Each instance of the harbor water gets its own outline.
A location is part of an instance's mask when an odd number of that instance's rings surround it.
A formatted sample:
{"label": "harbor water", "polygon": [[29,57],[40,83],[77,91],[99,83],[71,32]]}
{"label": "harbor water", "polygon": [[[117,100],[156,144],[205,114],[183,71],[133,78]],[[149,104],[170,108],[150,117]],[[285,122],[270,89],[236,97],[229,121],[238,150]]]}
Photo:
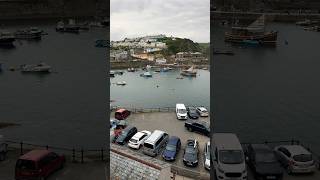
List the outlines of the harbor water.
{"label": "harbor water", "polygon": [[[107,122],[106,111],[107,104],[106,100],[108,96],[106,92],[108,87],[105,83],[106,79],[106,52],[105,48],[95,48],[95,40],[100,39],[106,39],[107,29],[97,28],[81,32],[79,34],[59,33],[55,31],[56,20],[52,23],[32,22],[17,25],[15,24],[8,26],[3,25],[2,28],[13,31],[19,29],[35,26],[45,31],[49,35],[44,35],[40,41],[28,41],[20,40],[15,42],[15,48],[7,49],[0,48],[0,60],[2,63],[2,73],[0,73],[0,122],[11,123],[15,123],[19,125],[0,129],[0,134],[5,135],[7,139],[54,146],[67,147],[100,148],[104,146],[106,137],[106,126]],[[52,67],[52,73],[48,74],[24,74],[18,71],[9,71],[8,68],[12,66],[16,67],[22,64],[35,64],[43,61]]]}
{"label": "harbor water", "polygon": [[320,75],[320,55],[319,51],[320,39],[320,32],[304,31],[302,27],[296,26],[293,24],[282,24],[275,23],[269,24],[266,28],[279,31],[277,47],[254,47],[232,46],[224,41],[224,32],[231,27],[223,27],[217,24],[212,27],[214,39],[214,47],[218,49],[231,49],[236,54],[233,56],[215,55],[214,60],[215,69],[214,76],[214,100],[215,122],[214,127],[216,132],[233,132],[237,133],[242,141],[247,142],[257,142],[267,140],[287,140],[294,138],[299,140],[308,145],[317,152],[320,153],[319,133],[320,125],[319,118],[320,120],[320,84],[318,83]]}
{"label": "harbor water", "polygon": [[[156,73],[153,72],[153,77],[146,78],[139,75],[145,71],[129,72],[122,70],[126,73],[122,75],[115,75],[115,77],[110,79],[110,99],[113,100],[112,105],[115,106],[131,107],[136,108],[151,108],[174,107],[178,103],[182,103],[188,106],[204,106],[210,110],[210,87],[210,72],[207,70],[197,70],[197,77],[185,77],[182,79],[177,79],[180,75],[180,69],[173,69],[172,71]],[[115,84],[124,80],[127,84],[123,86]]]}

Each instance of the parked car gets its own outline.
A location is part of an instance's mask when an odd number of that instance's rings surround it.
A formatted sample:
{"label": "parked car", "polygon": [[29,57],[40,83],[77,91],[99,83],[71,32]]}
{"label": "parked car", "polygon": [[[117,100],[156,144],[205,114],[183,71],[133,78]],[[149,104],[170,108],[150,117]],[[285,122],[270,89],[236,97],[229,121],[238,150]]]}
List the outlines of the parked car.
{"label": "parked car", "polygon": [[187,143],[185,148],[183,157],[183,161],[186,166],[196,167],[198,164],[198,158],[199,148],[198,141],[195,139],[190,139],[186,141],[188,142]]}
{"label": "parked car", "polygon": [[115,118],[119,120],[123,120],[127,118],[131,113],[129,110],[123,109],[118,109],[115,113]]}
{"label": "parked car", "polygon": [[196,108],[192,107],[188,107],[187,110],[188,117],[192,119],[198,119],[199,118],[199,114]]}
{"label": "parked car", "polygon": [[173,161],[175,160],[177,155],[180,150],[181,146],[181,141],[179,137],[174,136],[170,136],[167,144],[164,151],[163,151],[162,155],[163,159],[167,160],[168,161]]}
{"label": "parked car", "polygon": [[176,104],[176,115],[178,120],[186,120],[187,118],[187,112],[186,108],[184,104]]}
{"label": "parked car", "polygon": [[0,161],[1,161],[5,160],[8,149],[8,146],[6,142],[5,144],[5,140],[3,135],[0,135]]}
{"label": "parked car", "polygon": [[210,127],[209,123],[205,121],[193,120],[187,120],[185,123],[185,127],[188,129],[186,130],[193,131],[203,134],[207,136],[210,136]]}
{"label": "parked car", "polygon": [[137,132],[137,128],[132,126],[128,126],[120,132],[122,133],[118,135],[115,141],[117,144],[122,145],[123,145],[131,139]]}
{"label": "parked car", "polygon": [[157,156],[166,145],[168,141],[169,137],[169,136],[166,132],[158,130],[155,130],[145,141],[143,147],[143,153],[150,156]]}
{"label": "parked car", "polygon": [[211,151],[210,141],[209,141],[205,143],[204,150],[204,165],[205,169],[210,170],[211,162],[211,153],[210,149]]}
{"label": "parked car", "polygon": [[233,179],[240,180],[247,179],[247,173],[245,160],[244,153],[242,147],[238,138],[235,134],[229,133],[214,133],[212,137],[212,141],[213,151],[212,156],[215,175],[217,180]]}
{"label": "parked car", "polygon": [[265,144],[252,144],[248,145],[245,151],[247,163],[252,170],[256,179],[266,179],[266,180],[270,179],[281,180],[283,177],[283,171],[281,166],[279,162],[278,162],[274,152],[270,147]]}
{"label": "parked car", "polygon": [[33,150],[23,155],[17,160],[15,170],[15,178],[16,180],[37,179],[46,179],[46,178],[57,170],[63,168],[65,161],[65,156],[63,155],[59,155],[55,153],[48,150]]}
{"label": "parked car", "polygon": [[129,141],[128,146],[134,149],[138,149],[142,146],[144,142],[151,134],[151,132],[149,131],[144,130],[140,132],[137,132]]}
{"label": "parked car", "polygon": [[110,119],[110,130],[116,129],[117,127],[121,127],[123,130],[128,124],[127,120],[120,120],[114,119]]}
{"label": "parked car", "polygon": [[196,108],[198,112],[198,114],[202,117],[208,117],[209,115],[209,113],[206,108],[202,107],[198,107]]}
{"label": "parked car", "polygon": [[289,174],[292,173],[312,173],[316,170],[315,162],[311,153],[302,146],[298,145],[282,145],[274,148],[275,151],[278,159],[281,163],[286,169]]}

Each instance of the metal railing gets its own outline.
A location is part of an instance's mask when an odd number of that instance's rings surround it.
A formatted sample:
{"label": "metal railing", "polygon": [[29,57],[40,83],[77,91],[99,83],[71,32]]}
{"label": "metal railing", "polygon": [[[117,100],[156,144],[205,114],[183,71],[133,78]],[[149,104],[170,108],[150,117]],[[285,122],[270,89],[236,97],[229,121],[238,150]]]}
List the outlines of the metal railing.
{"label": "metal railing", "polygon": [[[159,112],[175,112],[176,108],[174,107],[161,107],[149,108],[129,107],[131,106],[126,107],[122,106],[111,106],[110,110],[113,111],[114,111],[121,108],[126,109],[132,112],[133,113],[142,113]],[[201,105],[197,106],[199,105],[193,105],[194,107],[198,107],[203,106],[201,107],[206,107]]]}
{"label": "metal railing", "polygon": [[53,150],[56,152],[64,154],[66,157],[70,157],[73,163],[74,162],[79,162],[84,163],[86,159],[87,160],[90,159],[91,161],[94,160],[105,161],[109,158],[107,157],[108,151],[107,146],[99,149],[76,148],[69,148],[61,147],[46,145],[42,145],[24,142],[23,141],[17,142],[18,141],[5,140],[6,144],[7,144],[9,149],[14,149],[19,151],[21,155],[33,149],[42,149]]}

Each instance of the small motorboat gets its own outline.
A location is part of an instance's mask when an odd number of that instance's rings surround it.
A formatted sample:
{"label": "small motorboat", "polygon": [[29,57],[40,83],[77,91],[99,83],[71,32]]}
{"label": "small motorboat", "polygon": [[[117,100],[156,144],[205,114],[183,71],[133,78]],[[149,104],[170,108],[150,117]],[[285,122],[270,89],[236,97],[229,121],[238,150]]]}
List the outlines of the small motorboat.
{"label": "small motorboat", "polygon": [[209,68],[206,67],[202,68],[202,70],[209,70],[207,69]]}
{"label": "small motorboat", "polygon": [[165,67],[161,69],[161,72],[168,72],[169,70],[170,69]]}
{"label": "small motorboat", "polygon": [[145,77],[152,77],[152,74],[150,72],[146,72],[142,74],[140,74],[140,76]]}
{"label": "small motorboat", "polygon": [[16,39],[41,39],[41,38],[43,31],[38,29],[37,27],[32,27],[28,29],[19,30],[14,33]]}
{"label": "small motorboat", "polygon": [[34,64],[29,65],[25,64],[20,66],[21,70],[21,72],[40,72],[49,73],[51,70],[51,66],[48,65],[42,62],[41,63],[33,65]]}
{"label": "small motorboat", "polygon": [[193,66],[192,66],[187,70],[183,70],[181,73],[182,77],[183,76],[195,77],[197,75],[197,71],[195,70]]}
{"label": "small motorboat", "polygon": [[181,76],[180,76],[175,79],[185,79]]}
{"label": "small motorboat", "polygon": [[119,85],[123,85],[121,86],[126,85],[126,82],[124,81],[120,81],[115,84]]}

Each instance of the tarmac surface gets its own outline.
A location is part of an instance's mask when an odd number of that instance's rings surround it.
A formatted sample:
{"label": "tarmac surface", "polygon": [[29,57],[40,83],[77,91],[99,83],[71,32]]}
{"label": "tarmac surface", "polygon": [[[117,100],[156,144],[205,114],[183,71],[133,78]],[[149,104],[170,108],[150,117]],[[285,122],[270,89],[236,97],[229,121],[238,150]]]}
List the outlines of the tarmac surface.
{"label": "tarmac surface", "polygon": [[[207,136],[194,132],[189,132],[184,126],[185,120],[177,120],[176,116],[174,112],[153,112],[151,113],[135,113],[131,114],[128,118],[128,124],[137,127],[138,131],[147,130],[151,132],[155,130],[161,130],[167,132],[171,136],[178,136],[181,140],[181,148],[175,161],[173,162],[168,162],[168,163],[194,171],[201,172],[199,173],[209,174],[209,171],[205,169],[203,164],[204,162],[204,149],[205,143],[211,140]],[[183,152],[186,145],[186,141],[189,139],[196,139],[199,143],[199,156],[198,154],[199,159],[198,161],[199,163],[197,167],[188,167],[184,165],[183,160]],[[209,122],[210,121],[209,117],[202,117],[198,119]],[[154,158],[156,158],[163,161],[161,153]],[[142,153],[141,149],[139,150],[132,150],[133,151],[140,152]],[[111,112],[111,116],[115,115]],[[129,148],[131,147],[126,147]]]}

